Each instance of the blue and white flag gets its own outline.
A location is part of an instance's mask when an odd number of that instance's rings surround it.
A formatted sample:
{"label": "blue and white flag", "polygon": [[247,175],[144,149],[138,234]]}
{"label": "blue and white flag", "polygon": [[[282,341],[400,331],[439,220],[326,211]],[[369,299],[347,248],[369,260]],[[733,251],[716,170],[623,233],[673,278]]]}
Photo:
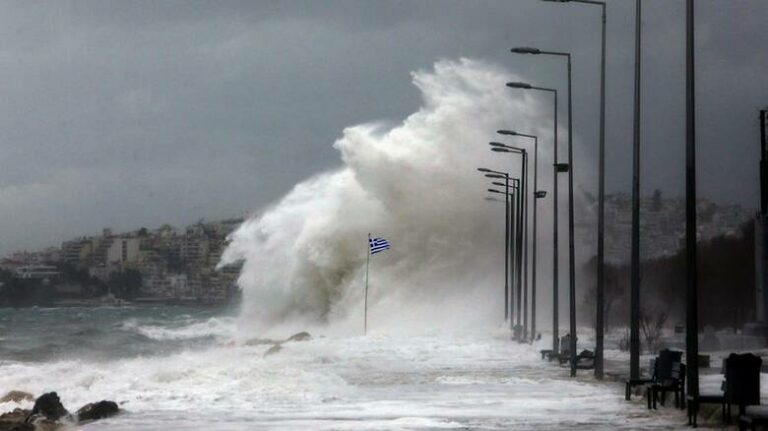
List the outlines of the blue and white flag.
{"label": "blue and white flag", "polygon": [[385,239],[380,237],[376,238],[369,238],[370,253],[373,255],[380,252],[390,248],[389,242]]}

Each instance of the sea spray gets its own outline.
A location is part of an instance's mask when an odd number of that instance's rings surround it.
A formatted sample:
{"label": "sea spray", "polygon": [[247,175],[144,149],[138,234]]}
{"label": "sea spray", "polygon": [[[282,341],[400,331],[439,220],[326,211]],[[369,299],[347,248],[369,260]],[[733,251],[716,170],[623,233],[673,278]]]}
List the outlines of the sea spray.
{"label": "sea spray", "polygon": [[[414,72],[411,79],[422,95],[422,107],[393,128],[374,123],[346,128],[334,145],[341,155],[343,167],[300,182],[285,197],[258,216],[246,221],[232,236],[221,263],[245,262],[238,283],[243,291],[243,315],[251,331],[281,328],[285,332],[320,323],[351,333],[362,329],[362,294],[368,232],[387,237],[393,248],[371,259],[370,327],[375,331],[473,327],[499,323],[503,318],[503,205],[485,201],[489,181],[475,170],[482,165],[519,175],[519,158],[489,152],[487,142],[498,139],[496,129],[511,128],[539,136],[539,189],[551,190],[552,140],[551,100],[504,88],[506,82],[520,79],[498,66],[474,60],[438,60],[433,69]],[[542,205],[539,215],[540,241],[548,240],[551,217]],[[550,286],[548,274],[540,270],[538,283]],[[533,150],[530,142],[519,140],[509,143]],[[543,253],[539,257],[541,269],[552,261]],[[550,297],[540,292],[539,299]]]}

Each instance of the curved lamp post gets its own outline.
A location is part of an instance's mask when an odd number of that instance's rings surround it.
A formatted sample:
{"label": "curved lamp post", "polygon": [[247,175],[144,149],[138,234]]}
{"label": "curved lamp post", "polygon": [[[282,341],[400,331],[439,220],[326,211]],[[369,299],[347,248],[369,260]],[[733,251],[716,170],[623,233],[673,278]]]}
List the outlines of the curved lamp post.
{"label": "curved lamp post", "polygon": [[601,22],[602,35],[601,42],[600,108],[598,180],[598,222],[596,305],[595,325],[596,329],[595,364],[595,375],[597,379],[603,379],[604,375],[604,293],[604,231],[605,167],[605,104],[606,70],[606,2],[593,0],[541,0],[546,2],[569,3],[579,3],[600,6],[602,11]]}
{"label": "curved lamp post", "polygon": [[[511,48],[512,53],[522,54],[545,55],[564,57],[567,59],[568,106],[568,128],[569,132],[568,141],[568,214],[569,236],[569,280],[570,348],[571,352],[575,352],[577,339],[576,330],[575,284],[575,248],[574,225],[573,171],[573,163],[572,126],[573,122],[572,109],[572,77],[571,54],[566,52],[550,51],[541,50],[537,48],[525,47]],[[576,355],[572,355],[571,366],[571,377],[576,375],[575,359]]]}
{"label": "curved lamp post", "polygon": [[[505,197],[505,270],[504,293],[504,307],[505,323],[509,318],[510,309],[509,306],[509,266],[510,220],[510,204],[509,199]],[[487,168],[478,168],[477,170],[482,173],[487,174],[498,175],[505,179],[505,193],[509,194],[509,178],[508,173],[491,170]]]}
{"label": "curved lamp post", "polygon": [[[522,186],[518,197],[521,223],[518,224],[518,228],[516,232],[518,240],[516,245],[518,252],[516,253],[517,277],[517,331],[523,330],[521,336],[516,337],[520,342],[527,340],[528,334],[528,230],[528,211],[527,186],[528,168],[527,151],[524,149],[506,145],[498,142],[490,142],[491,151],[502,153],[512,153],[521,155],[521,176]],[[521,324],[522,317],[522,328],[520,328]]]}
{"label": "curved lamp post", "polygon": [[535,340],[536,334],[536,307],[537,285],[537,214],[538,200],[546,196],[546,192],[539,191],[537,183],[538,173],[538,140],[537,136],[517,132],[509,130],[498,130],[497,134],[508,136],[516,136],[533,139],[534,143],[533,186],[533,202],[532,261],[531,306],[531,341]]}
{"label": "curved lamp post", "polygon": [[568,172],[568,165],[559,163],[558,158],[558,98],[556,89],[536,86],[527,83],[517,82],[510,82],[505,85],[514,89],[533,90],[551,93],[554,97],[554,107],[553,114],[554,118],[553,169],[553,246],[552,304],[553,306],[552,317],[552,349],[554,353],[559,353],[559,252],[558,229],[558,173]]}

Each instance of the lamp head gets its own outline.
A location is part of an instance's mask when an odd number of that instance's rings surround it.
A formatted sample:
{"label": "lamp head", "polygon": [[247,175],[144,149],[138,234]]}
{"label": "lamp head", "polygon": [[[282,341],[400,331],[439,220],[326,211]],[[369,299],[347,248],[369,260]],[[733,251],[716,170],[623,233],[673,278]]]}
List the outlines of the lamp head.
{"label": "lamp head", "polygon": [[539,49],[530,47],[517,47],[511,49],[512,54],[513,53],[524,54],[540,54],[541,51]]}
{"label": "lamp head", "polygon": [[506,86],[510,88],[525,89],[530,89],[533,87],[529,84],[520,82],[509,82],[505,84],[507,85]]}

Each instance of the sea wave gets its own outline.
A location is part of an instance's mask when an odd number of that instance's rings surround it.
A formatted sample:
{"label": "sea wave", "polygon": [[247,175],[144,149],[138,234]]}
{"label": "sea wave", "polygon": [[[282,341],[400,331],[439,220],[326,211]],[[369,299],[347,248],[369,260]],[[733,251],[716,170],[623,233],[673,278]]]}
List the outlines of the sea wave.
{"label": "sea wave", "polygon": [[234,338],[237,334],[237,319],[233,317],[214,317],[203,320],[199,320],[187,317],[187,318],[171,323],[157,320],[155,321],[151,320],[131,319],[126,321],[121,324],[122,329],[128,331],[133,331],[154,340],[164,341],[175,340],[209,339],[209,338],[222,339]]}

